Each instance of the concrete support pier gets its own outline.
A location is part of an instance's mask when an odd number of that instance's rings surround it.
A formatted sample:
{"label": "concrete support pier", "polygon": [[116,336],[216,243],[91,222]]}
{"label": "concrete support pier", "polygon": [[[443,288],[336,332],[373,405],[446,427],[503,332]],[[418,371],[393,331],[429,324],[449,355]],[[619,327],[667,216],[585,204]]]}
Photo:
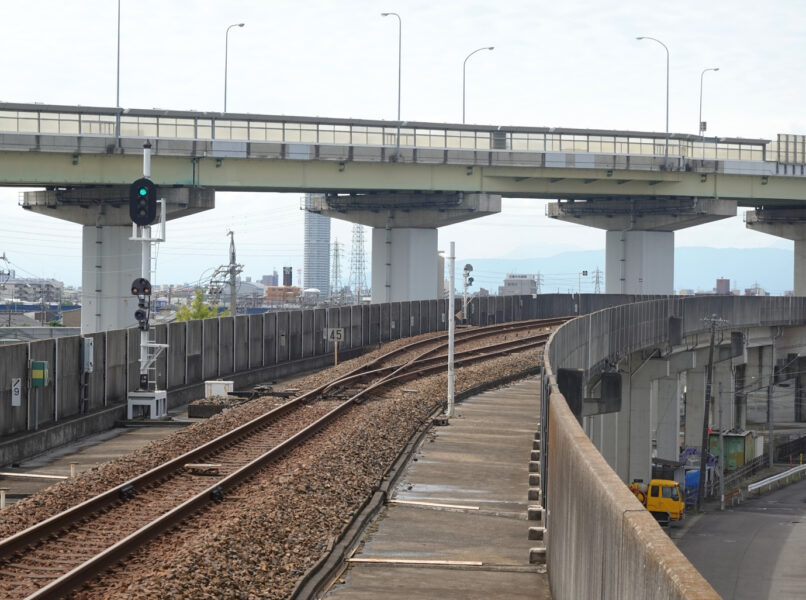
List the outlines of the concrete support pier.
{"label": "concrete support pier", "polygon": [[438,255],[437,228],[475,218],[501,212],[501,195],[456,192],[452,193],[392,193],[337,195],[315,198],[308,210],[373,228],[371,272],[372,303],[430,299],[437,297],[438,285]]}
{"label": "concrete support pier", "polygon": [[746,228],[794,241],[794,296],[806,296],[806,210],[785,207],[779,208],[764,207],[764,208],[746,212]]}
{"label": "concrete support pier", "polygon": [[674,231],[730,217],[736,215],[737,201],[708,198],[673,198],[634,197],[630,198],[585,198],[549,203],[548,217],[606,230],[606,293],[649,294],[671,294],[674,290]]}
{"label": "concrete support pier", "polygon": [[[132,280],[141,276],[142,243],[128,240],[132,233],[129,211],[129,186],[124,186],[74,188],[29,192],[24,193],[23,208],[42,214],[83,225],[82,262],[82,334],[129,327],[136,324],[130,288]],[[157,199],[166,199],[167,219],[174,219],[214,208],[214,191],[200,188],[157,188]]]}

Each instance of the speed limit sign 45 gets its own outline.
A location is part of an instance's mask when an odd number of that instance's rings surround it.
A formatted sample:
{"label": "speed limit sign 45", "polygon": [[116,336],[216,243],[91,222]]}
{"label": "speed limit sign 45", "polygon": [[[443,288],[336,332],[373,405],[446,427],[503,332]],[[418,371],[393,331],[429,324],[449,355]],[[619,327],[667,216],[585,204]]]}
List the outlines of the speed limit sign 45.
{"label": "speed limit sign 45", "polygon": [[344,328],[325,328],[325,340],[332,342],[340,342],[344,341]]}

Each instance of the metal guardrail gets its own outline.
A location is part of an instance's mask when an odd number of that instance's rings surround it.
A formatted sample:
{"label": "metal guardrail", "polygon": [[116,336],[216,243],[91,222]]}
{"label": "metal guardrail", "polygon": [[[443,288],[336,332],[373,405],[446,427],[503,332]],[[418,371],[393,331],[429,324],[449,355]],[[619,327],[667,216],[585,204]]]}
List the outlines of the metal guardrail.
{"label": "metal guardrail", "polygon": [[[669,156],[694,159],[755,161],[778,160],[778,142],[762,139],[702,137],[696,135],[630,131],[508,126],[485,126],[403,121],[398,129],[397,121],[314,118],[308,117],[93,107],[0,103],[0,133],[23,134],[115,137],[133,137],[169,139],[348,145],[353,146],[388,146],[398,144],[406,148],[525,152],[568,152],[647,156],[664,156],[667,143]],[[791,152],[796,144],[785,135],[784,147],[787,158],[803,158],[803,152]]]}
{"label": "metal guardrail", "polygon": [[799,473],[806,471],[806,465],[800,465],[781,473],[767,478],[758,482],[748,485],[747,490],[751,492],[766,486],[770,486],[775,483]]}

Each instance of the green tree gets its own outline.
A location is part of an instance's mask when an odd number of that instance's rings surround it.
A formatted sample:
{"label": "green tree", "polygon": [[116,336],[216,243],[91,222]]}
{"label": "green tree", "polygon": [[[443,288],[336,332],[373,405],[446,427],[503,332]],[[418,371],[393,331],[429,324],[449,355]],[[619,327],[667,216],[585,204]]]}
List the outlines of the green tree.
{"label": "green tree", "polygon": [[203,289],[196,289],[193,299],[190,304],[186,304],[182,306],[177,310],[176,315],[177,321],[187,321],[201,319],[214,318],[218,316],[229,316],[229,310],[223,312],[219,315],[216,309],[203,301]]}

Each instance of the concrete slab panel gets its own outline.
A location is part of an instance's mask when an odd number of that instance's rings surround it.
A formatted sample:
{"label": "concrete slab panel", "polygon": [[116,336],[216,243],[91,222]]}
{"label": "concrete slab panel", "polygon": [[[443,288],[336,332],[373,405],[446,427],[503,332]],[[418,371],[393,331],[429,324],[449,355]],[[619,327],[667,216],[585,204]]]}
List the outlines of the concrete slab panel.
{"label": "concrete slab panel", "polygon": [[279,363],[289,362],[289,350],[290,346],[289,331],[289,311],[282,311],[276,313],[277,340],[276,353],[277,358],[276,362]]}
{"label": "concrete slab panel", "polygon": [[168,376],[167,389],[171,389],[182,386],[186,383],[185,377],[186,373],[187,329],[187,322],[175,322],[168,325],[168,347],[167,351],[168,363]]}
{"label": "concrete slab panel", "polygon": [[218,377],[219,369],[218,361],[219,353],[219,319],[206,319],[201,321],[202,325],[203,351],[203,365],[202,380],[214,379]]}
{"label": "concrete slab panel", "polygon": [[424,148],[416,148],[414,156],[414,162],[422,164],[441,164],[445,162],[446,158],[446,152],[444,149]]}
{"label": "concrete slab panel", "polygon": [[250,142],[248,145],[248,152],[250,157],[257,158],[282,158],[282,144],[278,143]]}
{"label": "concrete slab panel", "polygon": [[513,304],[514,296],[504,296],[504,301],[503,322],[511,322],[513,319]]}
{"label": "concrete slab panel", "polygon": [[127,393],[126,384],[126,330],[111,330],[106,333],[106,357],[105,382],[107,403],[112,403],[124,401]]}
{"label": "concrete slab panel", "polygon": [[313,311],[310,309],[301,310],[301,321],[302,357],[309,357],[313,355],[313,333],[314,329],[313,322]]}
{"label": "concrete slab panel", "polygon": [[400,336],[402,338],[411,336],[411,302],[400,302],[400,320],[399,324]]}
{"label": "concrete slab panel", "polygon": [[401,302],[393,302],[390,306],[390,321],[389,325],[390,335],[390,340],[395,340],[401,337]]}
{"label": "concrete slab panel", "polygon": [[235,372],[244,371],[248,369],[249,363],[249,315],[238,315],[235,319],[235,336],[234,340],[235,348]]}
{"label": "concrete slab panel", "polygon": [[233,349],[234,335],[234,322],[233,317],[224,317],[219,319],[219,376],[224,377],[233,373],[234,359]]}
{"label": "concrete slab panel", "polygon": [[314,316],[313,323],[313,355],[318,356],[325,353],[325,347],[324,332],[327,315],[326,309],[314,309],[313,312]]}
{"label": "concrete slab panel", "polygon": [[421,301],[409,301],[410,313],[409,324],[410,336],[414,337],[422,333],[421,324]]}
{"label": "concrete slab panel", "polygon": [[348,342],[347,347],[354,348],[358,348],[362,346],[363,342],[363,328],[362,315],[363,311],[361,306],[354,306],[350,307],[343,307],[340,311],[340,317],[339,326],[349,330]]}
{"label": "concrete slab panel", "polygon": [[391,338],[391,303],[384,303],[379,305],[380,309],[380,342],[388,342]]}
{"label": "concrete slab panel", "polygon": [[187,323],[187,379],[186,383],[190,384],[202,382],[204,380],[202,376],[203,361],[202,352],[202,320],[192,320]]}
{"label": "concrete slab panel", "polygon": [[441,299],[437,301],[437,309],[438,313],[437,316],[438,330],[443,331],[447,331],[449,323],[447,314],[448,304],[448,299]]}
{"label": "concrete slab panel", "polygon": [[429,329],[431,332],[435,332],[439,330],[438,311],[437,300],[427,300],[428,307],[429,323]]}
{"label": "concrete slab panel", "polygon": [[259,367],[263,365],[263,351],[264,353],[263,336],[264,326],[263,322],[264,314],[248,315],[249,357],[249,368],[251,369]]}
{"label": "concrete slab panel", "polygon": [[381,316],[381,304],[373,304],[369,306],[370,319],[369,324],[369,344],[378,344],[381,340],[380,334]]}
{"label": "concrete slab panel", "polygon": [[382,159],[382,148],[378,147],[373,147],[353,146],[353,156],[352,160],[358,162],[380,162]]}
{"label": "concrete slab panel", "polygon": [[499,296],[495,296],[495,323],[500,323],[504,322],[504,315],[505,297]]}
{"label": "concrete slab panel", "polygon": [[75,336],[60,339],[58,348],[59,354],[57,358],[59,371],[55,376],[54,384],[59,386],[58,410],[60,419],[79,414],[80,410],[80,336]]}
{"label": "concrete slab panel", "polygon": [[94,365],[93,372],[88,374],[86,378],[88,385],[88,407],[90,411],[106,406],[105,374],[106,366],[105,362],[106,352],[106,332],[99,332],[83,337],[90,337],[93,341],[93,359]]}
{"label": "concrete slab panel", "polygon": [[474,165],[476,160],[475,151],[471,150],[446,150],[446,163],[449,164]]}
{"label": "concrete slab panel", "polygon": [[370,344],[372,340],[370,306],[368,305],[363,305],[360,307],[361,311],[361,335],[362,345],[366,346]]}
{"label": "concrete slab panel", "polygon": [[[0,434],[6,436],[24,432],[27,426],[28,402],[29,391],[28,386],[28,345],[23,343],[0,346]],[[12,407],[12,395],[11,382],[12,378],[21,378],[22,390],[21,406],[17,407]]]}
{"label": "concrete slab panel", "polygon": [[544,160],[544,154],[536,152],[515,152],[493,151],[491,154],[491,164],[494,166],[517,166],[542,167]]}
{"label": "concrete slab panel", "polygon": [[299,310],[289,311],[289,324],[288,328],[289,344],[289,361],[298,360],[302,358],[302,311]]}
{"label": "concrete slab panel", "polygon": [[339,145],[323,145],[317,145],[318,158],[321,160],[326,160],[345,161],[349,159],[349,146]]}
{"label": "concrete slab panel", "polygon": [[277,361],[277,322],[276,313],[271,312],[264,314],[263,323],[264,327],[263,342],[263,362],[264,366],[274,365]]}

